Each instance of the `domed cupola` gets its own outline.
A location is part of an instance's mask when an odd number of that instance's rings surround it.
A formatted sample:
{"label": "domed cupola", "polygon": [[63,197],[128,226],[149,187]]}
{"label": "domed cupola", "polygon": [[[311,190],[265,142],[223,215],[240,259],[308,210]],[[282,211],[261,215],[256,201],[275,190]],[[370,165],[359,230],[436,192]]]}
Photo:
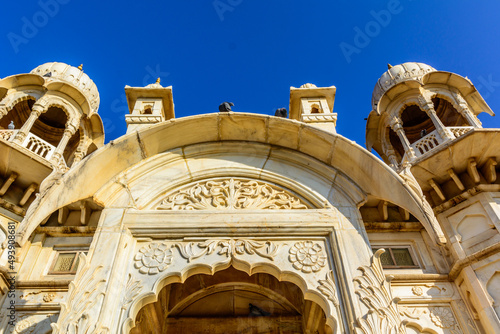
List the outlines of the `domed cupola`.
{"label": "domed cupola", "polygon": [[374,148],[384,160],[394,168],[399,169],[405,165],[412,164],[427,157],[437,150],[445,147],[447,143],[454,140],[477,128],[481,128],[481,124],[476,115],[483,112],[494,114],[468,78],[449,72],[439,71],[428,65],[421,63],[411,62],[395,66],[391,66],[380,78],[375,86],[372,97],[372,110],[368,118],[366,136],[368,150]]}
{"label": "domed cupola", "polygon": [[46,82],[48,83],[60,81],[68,84],[78,89],[86,99],[92,113],[93,112],[97,112],[100,101],[98,90],[95,84],[86,73],[84,73],[82,64],[79,68],[58,62],[50,62],[39,66],[32,70],[30,73],[39,75],[45,78]]}
{"label": "domed cupola", "polygon": [[103,124],[97,112],[99,105],[99,95],[96,85],[83,70],[82,65],[75,67],[63,63],[53,62],[38,66],[28,74],[19,74],[3,78],[0,82],[0,150],[5,158],[0,173],[0,204],[11,211],[22,215],[31,201],[32,194],[37,192],[42,181],[54,170],[62,174],[86,156],[104,144]]}
{"label": "domed cupola", "polygon": [[420,81],[425,74],[436,71],[433,67],[423,63],[412,62],[409,62],[394,66],[388,65],[389,69],[380,77],[375,86],[372,96],[372,106],[375,111],[378,102],[385,92],[394,86],[402,82],[413,80],[416,81]]}

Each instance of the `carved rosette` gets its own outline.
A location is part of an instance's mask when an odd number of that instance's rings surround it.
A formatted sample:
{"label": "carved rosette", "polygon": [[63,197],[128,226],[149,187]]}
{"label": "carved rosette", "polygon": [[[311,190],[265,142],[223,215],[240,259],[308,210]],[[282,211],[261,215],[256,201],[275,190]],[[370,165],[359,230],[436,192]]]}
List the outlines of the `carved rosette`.
{"label": "carved rosette", "polygon": [[302,242],[297,242],[290,248],[289,253],[289,259],[292,263],[294,268],[301,271],[305,273],[318,272],[326,263],[326,256],[322,249],[321,245],[317,243],[313,243],[312,241],[300,241]]}
{"label": "carved rosette", "polygon": [[215,179],[198,182],[183,189],[181,189],[163,199],[156,209],[162,210],[200,210],[215,209],[219,210],[242,209],[307,209],[308,207],[299,199],[280,188],[274,185],[260,181],[238,178],[230,178],[228,179]]}
{"label": "carved rosette", "polygon": [[135,266],[141,273],[153,275],[163,271],[172,263],[173,256],[169,246],[164,243],[152,243],[148,245],[143,247],[142,247],[134,258],[135,262]]}
{"label": "carved rosette", "polygon": [[456,324],[454,316],[449,308],[441,307],[431,307],[429,315],[431,320],[437,327],[445,329],[454,328]]}

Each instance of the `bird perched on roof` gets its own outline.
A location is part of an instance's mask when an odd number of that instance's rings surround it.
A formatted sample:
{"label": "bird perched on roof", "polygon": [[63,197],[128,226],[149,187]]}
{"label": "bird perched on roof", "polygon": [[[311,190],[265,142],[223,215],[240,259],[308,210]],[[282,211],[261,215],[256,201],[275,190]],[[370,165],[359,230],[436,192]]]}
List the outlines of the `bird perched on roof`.
{"label": "bird perched on roof", "polygon": [[219,111],[222,112],[227,112],[232,111],[231,108],[231,107],[235,105],[231,102],[224,102],[219,105]]}
{"label": "bird perched on roof", "polygon": [[425,137],[427,135],[427,131],[428,130],[425,129],[421,130],[420,134],[421,138]]}
{"label": "bird perched on roof", "polygon": [[275,112],[275,116],[285,118],[289,117],[287,115],[287,109],[285,108],[278,108]]}
{"label": "bird perched on roof", "polygon": [[8,129],[11,130],[15,129],[15,126],[13,121],[11,121],[8,125]]}

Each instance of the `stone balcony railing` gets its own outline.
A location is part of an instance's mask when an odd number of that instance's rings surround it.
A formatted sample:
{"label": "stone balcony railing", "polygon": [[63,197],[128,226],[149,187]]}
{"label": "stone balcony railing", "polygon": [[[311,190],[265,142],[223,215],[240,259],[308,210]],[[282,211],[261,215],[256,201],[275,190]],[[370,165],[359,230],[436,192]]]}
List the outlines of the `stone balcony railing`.
{"label": "stone balcony railing", "polygon": [[[430,152],[434,151],[437,147],[446,142],[447,142],[453,139],[445,139],[441,137],[437,130],[435,130],[410,145],[413,148],[416,158],[418,158]],[[446,127],[447,130],[452,133],[455,138],[457,138],[463,135],[468,132],[473,130],[473,126],[464,126],[460,127]],[[405,154],[405,158],[407,161],[412,159],[408,157],[408,154]]]}
{"label": "stone balcony railing", "polygon": [[[29,132],[25,139],[22,143],[21,146],[41,157],[46,160],[50,160],[56,148],[51,144],[35,135]],[[0,139],[12,142],[16,136],[19,130],[0,130]]]}

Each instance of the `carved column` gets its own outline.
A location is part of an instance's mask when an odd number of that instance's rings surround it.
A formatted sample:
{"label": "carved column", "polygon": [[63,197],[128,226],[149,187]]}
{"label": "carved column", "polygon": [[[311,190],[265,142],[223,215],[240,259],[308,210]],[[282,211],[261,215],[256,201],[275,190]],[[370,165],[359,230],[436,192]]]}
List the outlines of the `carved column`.
{"label": "carved column", "polygon": [[73,165],[74,165],[81,161],[86,154],[90,143],[85,140],[82,140],[76,150],[72,164]]}
{"label": "carved column", "polygon": [[453,92],[453,96],[455,99],[457,103],[457,111],[466,119],[469,124],[470,125],[476,128],[482,128],[482,126],[478,118],[473,114],[469,108],[467,103],[460,93],[456,92]]}
{"label": "carved column", "polygon": [[38,118],[44,111],[43,107],[38,105],[34,105],[29,117],[18,132],[16,136],[13,141],[15,143],[21,145],[30,131],[33,125]]}
{"label": "carved column", "polygon": [[396,157],[395,151],[391,148],[386,151],[386,154],[390,162],[390,166],[394,169],[396,169],[397,168],[399,164]]}
{"label": "carved column", "polygon": [[395,131],[399,138],[403,146],[405,151],[409,158],[416,158],[416,157],[415,153],[408,140],[406,136],[403,128],[401,119],[397,117],[394,117],[390,125],[393,131]]}
{"label": "carved column", "polygon": [[79,333],[122,333],[118,329],[113,327],[118,324],[119,310],[126,291],[127,280],[124,276],[124,272],[128,266],[126,260],[132,258],[133,242],[132,237],[121,224],[124,209],[104,209],[87,256],[80,264],[73,283],[68,292],[68,298],[61,306],[61,311],[57,323],[52,325],[54,334]]}
{"label": "carved column", "polygon": [[455,139],[455,136],[446,128],[437,115],[435,110],[434,105],[431,99],[424,96],[419,96],[418,100],[421,108],[423,109],[430,118],[436,129],[441,137],[444,141]]}
{"label": "carved column", "polygon": [[7,116],[8,111],[6,107],[4,106],[6,105],[0,105],[0,121],[6,114]]}
{"label": "carved column", "polygon": [[70,138],[73,136],[77,129],[73,124],[69,123],[68,123],[61,139],[51,158],[51,162],[56,163],[57,163],[62,156],[64,149],[65,149]]}

